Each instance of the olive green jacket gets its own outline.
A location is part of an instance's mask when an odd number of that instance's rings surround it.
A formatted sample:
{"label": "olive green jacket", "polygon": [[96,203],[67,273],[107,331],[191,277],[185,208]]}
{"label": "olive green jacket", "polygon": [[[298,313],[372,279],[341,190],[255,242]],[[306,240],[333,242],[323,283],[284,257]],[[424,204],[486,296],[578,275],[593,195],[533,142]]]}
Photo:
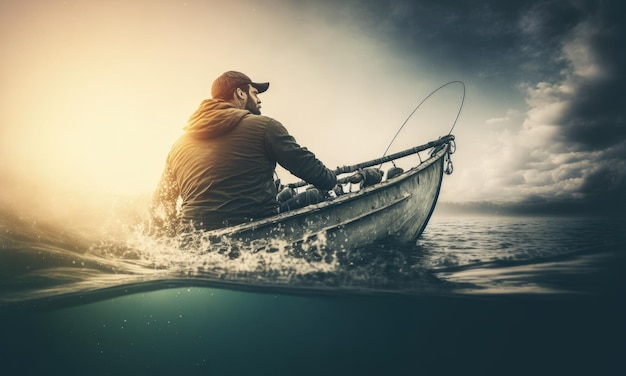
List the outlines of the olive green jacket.
{"label": "olive green jacket", "polygon": [[153,219],[161,206],[161,214],[167,225],[171,225],[175,215],[177,198],[183,199],[178,218],[185,227],[191,224],[196,228],[213,229],[268,216],[277,212],[276,187],[273,178],[276,162],[296,176],[323,190],[332,189],[336,184],[336,175],[316,158],[314,154],[297,144],[295,140],[279,122],[269,117],[251,114],[249,111],[235,108],[230,103],[220,100],[211,99],[203,101],[197,111],[191,116],[183,134],[174,144],[167,158],[165,168],[153,201]]}

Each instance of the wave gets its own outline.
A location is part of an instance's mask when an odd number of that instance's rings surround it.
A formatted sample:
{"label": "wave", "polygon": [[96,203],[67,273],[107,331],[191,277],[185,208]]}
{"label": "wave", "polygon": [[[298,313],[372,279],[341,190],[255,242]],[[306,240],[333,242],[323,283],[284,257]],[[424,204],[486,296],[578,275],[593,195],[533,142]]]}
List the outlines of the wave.
{"label": "wave", "polygon": [[570,290],[581,291],[574,283],[558,281],[557,275],[587,272],[598,263],[598,258],[626,244],[612,225],[603,221],[562,219],[492,219],[435,218],[416,245],[382,241],[362,248],[336,250],[325,247],[324,236],[319,236],[303,250],[297,251],[278,241],[267,244],[244,244],[222,238],[219,244],[200,234],[183,248],[179,239],[153,238],[144,233],[141,219],[109,221],[110,225],[97,231],[25,218],[3,209],[0,213],[0,306],[41,307],[83,303],[127,293],[185,285],[219,287],[276,293],[342,295],[383,294],[422,295],[426,294],[559,293]]}

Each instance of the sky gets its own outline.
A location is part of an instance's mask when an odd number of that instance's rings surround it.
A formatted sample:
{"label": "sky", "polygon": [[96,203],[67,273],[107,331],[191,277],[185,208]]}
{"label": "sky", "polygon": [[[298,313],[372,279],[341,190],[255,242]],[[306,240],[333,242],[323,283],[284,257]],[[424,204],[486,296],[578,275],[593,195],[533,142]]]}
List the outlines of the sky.
{"label": "sky", "polygon": [[[201,100],[209,98],[211,83],[222,71],[242,70],[254,80],[271,83],[269,91],[261,95],[263,114],[281,121],[300,144],[310,149],[331,168],[380,157],[412,110],[435,89],[451,81],[462,81],[466,88],[454,83],[441,89],[414,113],[390,148],[391,153],[447,135],[453,126],[458,151],[453,155],[454,173],[445,177],[439,201],[469,206],[525,208],[550,213],[568,208],[621,212],[626,208],[625,48],[624,6],[620,0],[502,1],[398,1],[300,1],[288,0],[178,1],[168,0],[108,1],[0,0],[0,193],[5,201],[27,202],[59,208],[65,202],[92,201],[113,195],[149,195],[154,189],[170,147]],[[282,181],[292,180],[285,171],[278,170]],[[459,120],[453,123],[462,102]]]}

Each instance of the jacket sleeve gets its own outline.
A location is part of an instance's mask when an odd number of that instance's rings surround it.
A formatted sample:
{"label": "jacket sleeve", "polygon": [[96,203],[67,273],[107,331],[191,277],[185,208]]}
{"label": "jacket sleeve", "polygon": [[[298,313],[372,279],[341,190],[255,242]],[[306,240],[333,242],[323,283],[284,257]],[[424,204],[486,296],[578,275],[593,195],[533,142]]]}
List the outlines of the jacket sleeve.
{"label": "jacket sleeve", "polygon": [[282,124],[272,119],[268,123],[265,135],[265,147],[270,157],[293,174],[320,189],[325,190],[331,190],[336,184],[337,180],[333,171],[329,169],[320,161],[316,158],[314,154],[298,144]]}

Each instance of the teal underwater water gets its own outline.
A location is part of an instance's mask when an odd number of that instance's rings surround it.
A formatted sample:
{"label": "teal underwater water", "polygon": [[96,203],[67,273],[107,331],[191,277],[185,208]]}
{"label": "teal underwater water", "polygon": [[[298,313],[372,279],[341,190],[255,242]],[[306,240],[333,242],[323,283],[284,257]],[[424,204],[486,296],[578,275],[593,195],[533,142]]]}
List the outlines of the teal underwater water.
{"label": "teal underwater water", "polygon": [[320,245],[304,256],[279,250],[249,254],[237,247],[185,250],[132,233],[110,235],[97,241],[70,231],[32,223],[5,214],[0,225],[0,321],[2,336],[0,371],[2,375],[48,374],[69,375],[432,375],[443,374],[626,375],[626,226],[624,221],[610,218],[435,216],[416,245],[382,242],[363,249],[329,250]]}

